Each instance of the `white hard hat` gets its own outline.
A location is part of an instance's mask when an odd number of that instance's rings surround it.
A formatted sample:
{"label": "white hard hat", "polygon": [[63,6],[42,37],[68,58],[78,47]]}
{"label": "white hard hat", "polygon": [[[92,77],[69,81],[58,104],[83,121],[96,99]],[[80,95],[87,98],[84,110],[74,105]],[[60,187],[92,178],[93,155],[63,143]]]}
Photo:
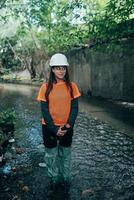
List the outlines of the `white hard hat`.
{"label": "white hard hat", "polygon": [[53,66],[69,66],[69,64],[65,55],[60,53],[57,53],[55,54],[51,57],[49,65],[52,67]]}

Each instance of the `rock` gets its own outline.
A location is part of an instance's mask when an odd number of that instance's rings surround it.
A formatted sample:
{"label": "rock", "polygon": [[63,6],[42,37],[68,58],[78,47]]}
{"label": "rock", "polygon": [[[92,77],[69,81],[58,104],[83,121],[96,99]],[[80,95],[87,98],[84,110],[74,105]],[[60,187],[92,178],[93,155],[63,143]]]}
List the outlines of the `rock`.
{"label": "rock", "polygon": [[14,143],[15,141],[14,137],[13,139],[12,137],[10,140],[9,138],[9,143]]}
{"label": "rock", "polygon": [[42,167],[46,167],[46,163],[39,163],[39,166]]}
{"label": "rock", "polygon": [[45,149],[44,144],[40,144],[40,146],[39,144],[37,148],[40,148],[38,149],[43,148],[44,150],[44,147]]}
{"label": "rock", "polygon": [[28,186],[24,186],[22,189],[23,192],[29,192],[29,187]]}
{"label": "rock", "polygon": [[100,133],[103,134],[106,132],[104,130],[100,130]]}
{"label": "rock", "polygon": [[90,196],[94,195],[94,190],[92,189],[85,189],[87,190],[83,190],[82,193],[82,200],[84,198],[85,199]]}
{"label": "rock", "polygon": [[20,154],[24,153],[24,149],[20,148],[16,148],[16,154]]}

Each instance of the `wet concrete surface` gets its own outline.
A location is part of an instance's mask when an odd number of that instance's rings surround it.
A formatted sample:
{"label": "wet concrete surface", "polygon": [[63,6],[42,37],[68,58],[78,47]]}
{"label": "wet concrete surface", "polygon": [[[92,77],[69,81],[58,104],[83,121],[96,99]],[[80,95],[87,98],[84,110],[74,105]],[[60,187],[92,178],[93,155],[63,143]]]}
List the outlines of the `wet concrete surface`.
{"label": "wet concrete surface", "polygon": [[[91,109],[91,105],[89,103],[89,113],[86,104],[82,106],[82,102],[80,102],[80,111],[75,125],[72,149],[71,183],[69,194],[65,195],[60,187],[51,197],[47,198],[47,190],[48,180],[46,174],[46,169],[39,167],[39,163],[45,161],[43,160],[45,148],[42,145],[42,139],[40,121],[40,105],[35,100],[37,93],[37,88],[31,87],[6,85],[2,91],[1,89],[0,101],[2,102],[0,110],[10,107],[12,107],[16,110],[17,119],[15,135],[15,142],[14,146],[22,149],[21,154],[14,154],[12,159],[8,161],[10,165],[16,167],[16,173],[12,172],[7,174],[0,173],[0,199],[5,200],[13,199],[22,200],[30,200],[34,199],[36,200],[53,199],[88,200],[134,200],[134,139],[127,134],[122,133],[121,129],[111,126],[110,120],[99,119],[99,116],[93,116],[93,113]],[[108,112],[106,115],[106,119],[108,119]]]}

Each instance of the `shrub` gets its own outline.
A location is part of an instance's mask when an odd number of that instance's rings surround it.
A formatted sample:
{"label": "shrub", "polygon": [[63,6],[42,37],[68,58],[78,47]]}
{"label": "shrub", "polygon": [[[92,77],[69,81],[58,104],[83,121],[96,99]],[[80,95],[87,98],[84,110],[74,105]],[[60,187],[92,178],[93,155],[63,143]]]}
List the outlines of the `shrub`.
{"label": "shrub", "polygon": [[16,117],[15,112],[13,109],[8,109],[5,111],[0,112],[0,124],[15,124]]}

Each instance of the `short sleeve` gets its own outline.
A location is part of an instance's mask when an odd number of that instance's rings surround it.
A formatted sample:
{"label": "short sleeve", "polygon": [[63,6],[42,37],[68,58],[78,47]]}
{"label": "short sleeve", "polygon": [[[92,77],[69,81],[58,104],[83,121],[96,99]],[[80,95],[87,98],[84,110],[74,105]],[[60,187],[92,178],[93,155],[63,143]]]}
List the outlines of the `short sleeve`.
{"label": "short sleeve", "polygon": [[74,82],[71,82],[72,87],[73,91],[73,98],[77,98],[81,96],[81,95],[77,86]]}
{"label": "short sleeve", "polygon": [[40,87],[39,92],[37,97],[37,101],[41,102],[39,101],[45,101],[46,102],[45,94],[46,92],[47,84],[45,83]]}

